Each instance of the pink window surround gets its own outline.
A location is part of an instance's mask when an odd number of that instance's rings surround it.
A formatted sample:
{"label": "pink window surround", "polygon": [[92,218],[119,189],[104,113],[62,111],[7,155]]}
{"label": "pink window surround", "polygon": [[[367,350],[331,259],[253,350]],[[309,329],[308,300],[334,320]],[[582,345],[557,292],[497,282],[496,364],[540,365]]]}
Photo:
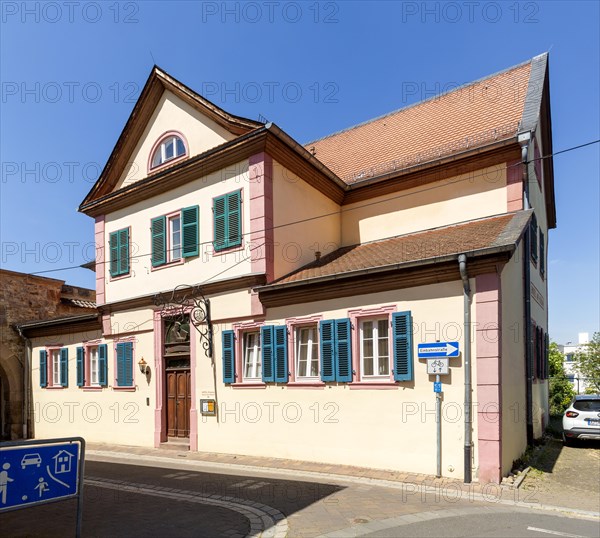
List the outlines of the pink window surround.
{"label": "pink window surround", "polygon": [[60,385],[53,385],[53,368],[52,351],[59,351],[59,359],[60,357],[60,351],[64,346],[60,344],[50,346],[46,346],[47,360],[46,358],[47,374],[47,384],[46,389],[57,390],[67,388]]}
{"label": "pink window surround", "polygon": [[253,380],[245,381],[243,377],[243,334],[249,332],[260,331],[261,327],[265,325],[264,321],[252,322],[237,323],[232,325],[232,329],[234,330],[235,342],[235,374],[236,382],[230,385],[234,388],[266,388],[266,384],[261,381]]}
{"label": "pink window surround", "polygon": [[477,377],[476,381],[477,421],[478,428],[479,480],[483,483],[500,483],[502,476],[502,454],[501,450],[502,418],[501,345],[502,326],[501,305],[501,288],[500,273],[490,273],[475,276],[475,302],[477,325],[475,336],[475,348]]}
{"label": "pink window surround", "polygon": [[[136,372],[137,368],[136,355],[136,344],[137,340],[135,336],[119,338],[113,341],[112,352],[113,350],[113,385],[112,387],[114,391],[125,392],[134,392],[137,390],[136,381]],[[133,342],[132,351],[132,386],[117,386],[117,351],[116,353],[117,343]]]}
{"label": "pink window surround", "polygon": [[[289,381],[286,386],[293,388],[306,388],[323,389],[326,385],[319,377],[299,378],[296,377],[296,329],[303,327],[317,325],[317,331],[319,331],[319,323],[323,318],[322,314],[309,316],[286,318],[285,323],[287,327],[288,337],[288,369],[290,374]],[[319,358],[319,367],[320,365],[320,356]]]}
{"label": "pink window surround", "polygon": [[[106,259],[106,264],[108,267],[107,273],[109,276],[111,282],[113,282],[129,278],[133,275],[133,266],[132,262],[133,258],[132,253],[132,230],[130,226],[123,228],[119,228],[118,230],[114,230],[108,234],[108,241],[106,245],[106,252],[108,253]],[[128,251],[129,255],[129,269],[128,274],[120,275],[113,277],[110,272],[110,233],[124,229],[128,229],[129,245]]]}
{"label": "pink window surround", "polygon": [[511,212],[521,210],[523,209],[523,178],[521,161],[517,160],[507,163],[507,211]]}
{"label": "pink window surround", "polygon": [[[189,156],[189,146],[186,137],[180,132],[173,129],[162,134],[153,145],[148,157],[147,166],[148,175],[182,160]],[[152,165],[152,160],[155,153],[165,139],[171,136],[176,136],[182,140],[185,150],[182,155],[168,160],[153,168]]]}
{"label": "pink window surround", "polygon": [[[267,283],[272,282],[274,278],[274,241],[273,218],[273,161],[271,156],[262,152],[249,157],[249,190],[250,234],[251,272],[265,274]],[[264,307],[257,297],[253,296],[251,304],[252,308],[252,314],[256,316],[265,315]]]}
{"label": "pink window surround", "polygon": [[[391,326],[391,314],[397,311],[397,305],[388,305],[372,308],[348,310],[348,313],[354,333],[352,340],[353,368],[354,372],[353,377],[353,381],[350,385],[350,389],[357,389],[372,388],[374,389],[397,388],[392,372],[393,366],[393,340]],[[389,375],[385,378],[381,377],[376,377],[371,380],[367,379],[362,380],[361,362],[360,335],[360,322],[372,318],[382,318],[387,316],[389,325],[388,336]]]}
{"label": "pink window surround", "polygon": [[[185,262],[182,251],[179,259],[174,261],[169,261],[172,254],[172,240],[170,230],[170,224],[169,220],[174,217],[179,216],[181,217],[181,209],[164,215],[159,215],[157,218],[164,216],[166,220],[166,228],[165,232],[166,240],[166,250],[167,262],[159,266],[154,266],[150,263],[150,268],[151,272],[157,271],[169,267],[181,265]],[[180,220],[180,232],[181,242],[180,249],[183,249],[183,239],[182,220]],[[150,224],[150,230],[151,228],[151,222]]]}
{"label": "pink window surround", "polygon": [[[163,351],[165,339],[163,317],[160,311],[155,311],[153,320],[154,328],[154,371],[156,395],[156,406],[154,412],[155,420],[154,445],[157,449],[162,442],[167,442],[167,404],[166,382],[164,371]],[[198,410],[196,406],[197,398],[196,376],[197,354],[199,350],[204,354],[204,350],[197,345],[198,338],[193,329],[190,335],[190,369],[191,385],[190,430],[189,439],[191,451],[198,451]],[[166,318],[169,312],[164,312]],[[191,308],[185,312],[189,314]]]}
{"label": "pink window surround", "polygon": [[97,305],[102,305],[106,302],[105,297],[105,278],[107,258],[105,254],[105,219],[104,214],[95,218],[95,237],[96,259],[95,263],[96,283],[96,301]]}
{"label": "pink window surround", "polygon": [[[100,385],[91,385],[91,369],[90,352],[90,348],[97,347],[103,343],[101,339],[96,340],[88,341],[83,344],[84,354],[84,385],[80,388],[87,392],[103,391],[104,387]],[[108,352],[108,345],[107,350]]]}

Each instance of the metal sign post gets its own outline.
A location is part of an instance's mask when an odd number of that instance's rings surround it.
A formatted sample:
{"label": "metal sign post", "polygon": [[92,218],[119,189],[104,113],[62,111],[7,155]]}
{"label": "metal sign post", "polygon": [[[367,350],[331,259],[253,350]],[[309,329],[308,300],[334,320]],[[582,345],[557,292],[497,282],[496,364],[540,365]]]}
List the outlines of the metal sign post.
{"label": "metal sign post", "polygon": [[440,478],[442,473],[441,452],[441,441],[442,437],[441,426],[441,406],[442,396],[440,376],[441,375],[437,374],[435,383],[434,388],[436,399],[436,415],[437,459],[437,468],[436,477]]}
{"label": "metal sign post", "polygon": [[0,513],[45,504],[77,498],[76,537],[81,536],[85,441],[82,437],[56,439],[20,441],[0,443]]}

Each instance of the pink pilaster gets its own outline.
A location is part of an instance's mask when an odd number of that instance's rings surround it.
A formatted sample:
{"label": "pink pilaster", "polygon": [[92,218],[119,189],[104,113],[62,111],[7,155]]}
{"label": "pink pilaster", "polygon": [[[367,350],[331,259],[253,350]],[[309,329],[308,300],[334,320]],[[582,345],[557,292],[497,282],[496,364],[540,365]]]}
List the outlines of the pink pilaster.
{"label": "pink pilaster", "polygon": [[[250,239],[251,269],[253,273],[264,273],[268,283],[274,279],[273,230],[273,165],[272,158],[267,154],[263,152],[249,157],[250,227]],[[252,296],[252,315],[264,315],[264,310],[257,296]]]}
{"label": "pink pilaster", "polygon": [[105,303],[105,273],[106,269],[105,265],[105,250],[104,246],[105,228],[105,219],[103,215],[95,218],[95,246],[96,262],[95,266],[96,280],[96,302],[99,306]]}
{"label": "pink pilaster", "polygon": [[476,287],[475,302],[477,322],[476,326],[475,343],[477,367],[476,391],[478,436],[479,480],[483,483],[494,482],[498,484],[501,480],[501,418],[501,405],[502,401],[501,382],[501,282],[499,273],[488,273],[476,277]]}
{"label": "pink pilaster", "polygon": [[509,212],[523,209],[523,169],[520,161],[515,161],[507,163],[507,209]]}

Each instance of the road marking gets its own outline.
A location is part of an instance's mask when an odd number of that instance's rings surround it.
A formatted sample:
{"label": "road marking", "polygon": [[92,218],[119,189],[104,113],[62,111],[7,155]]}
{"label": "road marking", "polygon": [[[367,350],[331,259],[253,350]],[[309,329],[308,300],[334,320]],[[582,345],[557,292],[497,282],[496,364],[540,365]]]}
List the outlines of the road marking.
{"label": "road marking", "polygon": [[584,536],[562,532],[544,529],[533,527],[527,527],[527,530],[554,535],[563,537],[568,538],[585,538]]}
{"label": "road marking", "polygon": [[146,484],[126,482],[98,477],[85,477],[85,484],[97,487],[130,492],[145,495],[170,498],[195,503],[217,506],[235,511],[247,518],[250,524],[250,531],[247,537],[284,538],[288,533],[288,523],[283,513],[267,505],[235,497],[204,494],[189,490],[181,490]]}

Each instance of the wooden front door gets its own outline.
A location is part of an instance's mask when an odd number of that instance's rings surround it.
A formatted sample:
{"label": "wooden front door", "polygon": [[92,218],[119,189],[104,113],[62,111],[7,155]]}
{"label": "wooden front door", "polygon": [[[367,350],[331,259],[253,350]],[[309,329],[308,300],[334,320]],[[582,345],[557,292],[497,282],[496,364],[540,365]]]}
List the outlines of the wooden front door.
{"label": "wooden front door", "polygon": [[168,369],[166,373],[167,393],[167,435],[170,437],[189,437],[190,423],[191,393],[191,377],[189,369],[180,369],[174,370]]}

